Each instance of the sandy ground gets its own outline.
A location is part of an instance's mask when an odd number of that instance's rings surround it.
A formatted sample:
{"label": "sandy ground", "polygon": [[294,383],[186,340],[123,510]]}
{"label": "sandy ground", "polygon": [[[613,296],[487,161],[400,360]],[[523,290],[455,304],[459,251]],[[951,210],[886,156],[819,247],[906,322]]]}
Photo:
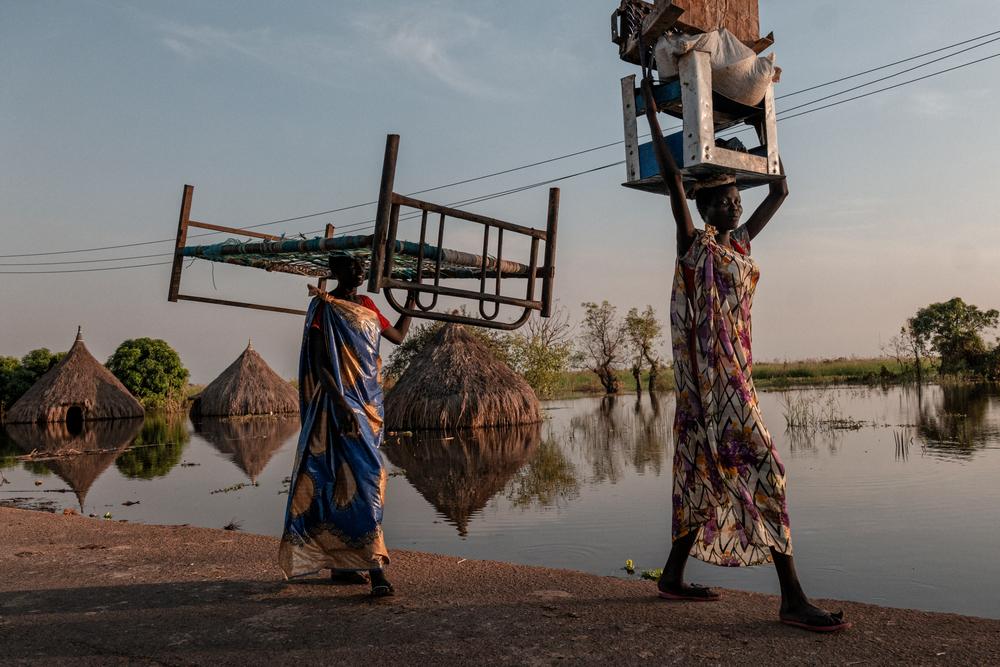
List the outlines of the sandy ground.
{"label": "sandy ground", "polygon": [[332,586],[320,578],[293,584],[283,582],[275,564],[277,539],[210,529],[138,525],[0,507],[0,664],[25,664],[357,664],[472,665],[629,664],[1000,664],[1000,621],[886,608],[850,602],[827,602],[856,623],[852,630],[835,636],[817,636],[777,624],[777,597],[727,590],[719,603],[671,603],[655,599],[653,584],[565,571],[397,551],[390,574],[399,592],[395,598],[370,601],[364,588]]}

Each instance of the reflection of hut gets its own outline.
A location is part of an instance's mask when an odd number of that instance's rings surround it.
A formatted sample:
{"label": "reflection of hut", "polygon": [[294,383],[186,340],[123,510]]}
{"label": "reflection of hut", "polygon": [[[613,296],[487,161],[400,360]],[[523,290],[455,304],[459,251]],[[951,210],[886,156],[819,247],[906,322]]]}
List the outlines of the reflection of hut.
{"label": "reflection of hut", "polygon": [[420,494],[457,527],[460,535],[466,535],[470,518],[483,509],[529,459],[537,448],[541,438],[538,424],[500,429],[482,429],[459,432],[453,438],[408,438],[401,442],[384,446],[383,450],[390,462],[403,470],[407,479]]}
{"label": "reflection of hut", "polygon": [[260,417],[233,419],[229,418],[203,418],[195,423],[196,430],[220,452],[229,455],[234,464],[246,473],[254,483],[263,471],[273,455],[281,446],[298,432],[300,425],[298,417],[294,416],[277,415],[273,417]]}
{"label": "reflection of hut", "polygon": [[139,432],[143,423],[141,419],[123,419],[111,421],[93,421],[84,423],[80,432],[74,435],[65,423],[52,423],[41,426],[22,424],[11,424],[7,426],[8,433],[22,451],[26,453],[35,452],[42,455],[63,455],[59,458],[41,461],[75,492],[82,511],[87,493],[94,482],[130,444]]}
{"label": "reflection of hut", "polygon": [[36,382],[11,408],[6,418],[11,423],[31,423],[68,422],[75,426],[85,420],[143,417],[144,411],[140,404],[113,374],[93,357],[84,344],[80,330],[67,355]]}
{"label": "reflection of hut", "polygon": [[278,375],[249,344],[239,357],[202,391],[195,401],[192,412],[206,416],[234,416],[297,413],[299,409],[298,393],[293,386]]}
{"label": "reflection of hut", "polygon": [[385,422],[390,428],[423,429],[462,429],[537,423],[542,419],[538,400],[527,382],[496,357],[484,344],[460,325],[448,324],[439,331],[412,362],[388,395],[385,402]]}

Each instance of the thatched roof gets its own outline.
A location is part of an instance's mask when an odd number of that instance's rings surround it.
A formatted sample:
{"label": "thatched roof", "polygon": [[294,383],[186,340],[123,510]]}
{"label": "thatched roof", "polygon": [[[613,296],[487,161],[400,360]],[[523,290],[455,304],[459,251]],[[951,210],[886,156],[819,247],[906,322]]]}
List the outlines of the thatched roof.
{"label": "thatched roof", "polygon": [[442,328],[411,363],[385,399],[385,424],[391,429],[432,430],[461,429],[538,423],[542,418],[539,402],[528,383],[501,361],[481,342],[460,325],[448,324]]}
{"label": "thatched roof", "polygon": [[276,415],[238,418],[217,418],[205,417],[195,422],[196,431],[220,452],[229,456],[235,465],[245,472],[251,481],[255,482],[277,450],[299,431],[300,425],[298,416]]}
{"label": "thatched roof", "polygon": [[235,416],[295,413],[299,412],[299,399],[297,390],[273,371],[248,341],[247,347],[239,357],[202,391],[196,399],[192,411],[196,414],[206,416]]}
{"label": "thatched roof", "polygon": [[[12,405],[7,415],[8,423],[32,423],[65,422],[68,416],[84,420],[93,420],[140,417],[145,414],[142,406],[113,374],[93,357],[84,344],[81,331],[77,331],[76,340],[64,358],[38,380],[23,396]],[[79,412],[70,413],[74,408],[79,408]]]}
{"label": "thatched roof", "polygon": [[22,451],[56,455],[67,454],[64,458],[43,461],[44,465],[59,477],[75,492],[82,512],[87,493],[94,482],[132,442],[139,432],[143,423],[142,419],[135,418],[110,421],[93,421],[84,423],[80,434],[72,434],[64,423],[51,423],[43,425],[23,424],[7,424],[7,433]]}
{"label": "thatched roof", "polygon": [[411,485],[457,528],[460,535],[466,535],[470,518],[482,510],[495,495],[501,492],[512,477],[531,457],[541,441],[540,426],[536,424],[509,428],[469,430],[455,433],[451,438],[405,438],[400,442],[384,445],[383,450],[391,463],[400,468]]}

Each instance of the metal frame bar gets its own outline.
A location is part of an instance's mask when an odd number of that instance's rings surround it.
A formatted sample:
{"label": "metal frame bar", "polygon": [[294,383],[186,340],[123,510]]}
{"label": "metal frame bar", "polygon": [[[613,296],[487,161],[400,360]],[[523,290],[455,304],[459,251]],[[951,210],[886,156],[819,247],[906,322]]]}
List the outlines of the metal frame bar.
{"label": "metal frame bar", "polygon": [[[544,317],[550,317],[553,307],[557,227],[558,223],[559,188],[551,188],[549,194],[546,228],[541,230],[420,200],[393,192],[400,135],[387,135],[378,203],[375,231],[371,238],[371,262],[368,285],[369,292],[382,291],[391,306],[399,313],[427,319],[509,330],[520,328],[536,310]],[[214,255],[238,254],[255,247],[267,252],[291,252],[284,246],[324,248],[334,235],[335,227],[327,223],[323,241],[299,241],[267,234],[190,220],[193,186],[184,185],[168,297],[171,302],[181,300],[300,315],[307,311],[299,309],[181,294],[179,289],[186,249],[195,257],[198,251],[186,248],[188,227],[193,227],[261,239],[231,247],[213,248],[213,259],[225,261]],[[483,255],[479,257],[465,253],[454,253],[479,262],[479,291],[441,285],[441,267],[445,255],[443,244],[447,217],[483,225]],[[420,243],[418,247],[416,280],[400,280],[392,277],[400,210],[403,206],[421,211]],[[505,232],[530,237],[531,243],[524,298],[502,295],[502,283],[505,273],[503,250]],[[480,318],[434,311],[440,296],[471,299],[478,301]],[[438,213],[437,248],[435,253],[433,284],[425,284],[427,222],[430,213]],[[417,300],[413,308],[400,304],[392,293],[393,289],[417,292]],[[524,309],[514,321],[497,321],[502,305]],[[498,229],[496,258],[489,257],[491,227]],[[516,267],[520,278],[523,265],[508,261],[507,276]],[[545,242],[544,266],[538,267],[540,242]],[[534,298],[539,277],[542,281],[541,301]],[[320,277],[316,286],[325,290],[327,277]],[[492,294],[487,291],[488,279],[495,279]],[[427,305],[419,297],[425,293],[432,295]],[[491,313],[487,311],[486,304],[494,305]]]}
{"label": "metal frame bar", "polygon": [[[413,198],[393,191],[399,140],[399,135],[388,135],[372,247],[368,292],[382,292],[392,308],[401,314],[446,322],[454,322],[501,329],[516,329],[528,320],[532,311],[539,311],[543,317],[550,317],[553,307],[555,264],[555,243],[558,220],[559,188],[550,189],[546,229],[542,230]],[[443,248],[446,217],[483,225],[483,246],[478,290],[441,286],[440,279],[442,252],[435,257],[434,284],[424,284],[425,254],[428,214],[439,214],[437,248]],[[531,237],[531,256],[525,298],[521,299],[502,295],[504,231]],[[417,259],[417,276],[415,280],[401,280],[392,278],[394,254],[400,211],[403,206],[421,211],[419,248]],[[475,300],[478,305],[479,317],[433,312],[440,296]],[[524,308],[524,312],[513,322],[497,321],[503,305]],[[400,303],[393,293],[394,289],[415,292],[417,299],[412,309]],[[491,259],[489,254],[491,227],[498,230],[496,257]],[[545,242],[544,267],[538,267],[538,242]],[[539,302],[535,297],[538,276],[542,278],[542,297]],[[491,294],[487,289],[487,278],[496,279]],[[430,303],[425,303],[420,297],[425,293],[431,295]],[[493,274],[488,276],[491,261],[495,267]]]}
{"label": "metal frame bar", "polygon": [[192,227],[221,232],[230,232],[240,235],[269,240],[277,240],[281,238],[267,234],[190,220],[194,186],[186,184],[183,189],[175,247],[168,292],[168,302],[187,301],[239,307],[265,311],[302,315],[307,312],[303,310],[244,302],[239,302],[179,293],[183,269],[183,262],[185,257],[182,253],[186,244],[188,228]]}
{"label": "metal frame bar", "polygon": [[[721,120],[717,118],[712,88],[710,56],[707,52],[694,51],[679,59],[680,114],[683,120],[682,153],[679,165],[687,180],[724,170],[736,173],[738,183],[744,183],[743,187],[759,185],[780,177],[781,172],[777,133],[777,122],[773,83],[768,86],[761,109],[750,117],[733,119],[724,115]],[[643,178],[640,163],[637,124],[640,91],[635,87],[635,74],[621,79],[627,180],[623,185],[663,194],[662,179],[659,175]],[[738,122],[745,122],[755,128],[766,156],[727,149],[715,145],[716,132]]]}

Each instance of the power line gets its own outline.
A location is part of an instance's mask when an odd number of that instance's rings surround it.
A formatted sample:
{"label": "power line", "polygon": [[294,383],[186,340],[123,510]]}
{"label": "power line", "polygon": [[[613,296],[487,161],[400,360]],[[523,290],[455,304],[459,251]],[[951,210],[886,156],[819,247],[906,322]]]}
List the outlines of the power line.
{"label": "power line", "polygon": [[[543,165],[620,145],[624,141],[616,141],[507,169],[409,193],[411,196],[440,190],[470,183]],[[999,30],[929,51],[897,61],[861,72],[779,96],[779,99],[789,97],[882,70],[921,58],[948,50],[1000,34]],[[999,40],[996,38],[902,71],[783,111],[782,114],[812,105],[894,77],[898,76]],[[35,257],[92,252],[150,245],[176,241],[172,238],[158,240],[70,250],[0,255],[1,258]],[[242,229],[252,229],[328,215],[373,205],[378,202],[372,201],[246,226]],[[816,108],[817,111],[885,91],[991,59],[996,56],[991,56],[893,86],[873,91],[871,93],[850,98],[841,102]],[[0,266],[17,266],[90,263],[98,263],[104,261],[122,261],[147,257],[170,256],[172,252],[153,255],[137,256],[133,258],[111,258],[100,260],[4,264]],[[373,220],[348,224],[340,229],[372,224]],[[190,238],[198,238],[217,234],[217,231],[191,235]],[[812,113],[808,111],[781,118],[792,118]],[[516,188],[505,194],[523,191]],[[460,204],[474,203],[475,198]],[[734,134],[745,131],[751,128],[744,128]],[[589,170],[579,173],[590,173]]]}
{"label": "power line", "polygon": [[780,120],[786,120],[799,117],[861,99],[880,93],[888,91],[954,71],[1000,57],[1000,52],[995,54],[946,69],[909,80],[890,86],[878,89],[819,107],[788,116],[781,116]]}
{"label": "power line", "polygon": [[0,271],[0,274],[14,275],[21,274],[57,274],[104,271],[128,269],[170,265],[173,262],[157,262],[152,263],[123,266],[106,267],[83,269],[44,270],[10,271]]}
{"label": "power line", "polygon": [[[867,87],[894,78],[898,77],[916,70],[942,61],[992,43],[1000,41],[1000,37],[996,37],[980,44],[920,64],[883,77],[878,78],[864,83],[849,89],[818,98],[805,103],[782,110],[780,114],[786,114],[799,109],[811,106],[820,102],[835,98],[852,91]],[[967,64],[974,64],[981,61],[974,61]]]}
{"label": "power line", "polygon": [[915,60],[973,42],[1000,34],[1000,30],[998,30],[973,38],[913,56],[901,60],[827,82],[809,87],[790,93],[779,96],[778,99],[782,99],[808,92],[856,78]]}

